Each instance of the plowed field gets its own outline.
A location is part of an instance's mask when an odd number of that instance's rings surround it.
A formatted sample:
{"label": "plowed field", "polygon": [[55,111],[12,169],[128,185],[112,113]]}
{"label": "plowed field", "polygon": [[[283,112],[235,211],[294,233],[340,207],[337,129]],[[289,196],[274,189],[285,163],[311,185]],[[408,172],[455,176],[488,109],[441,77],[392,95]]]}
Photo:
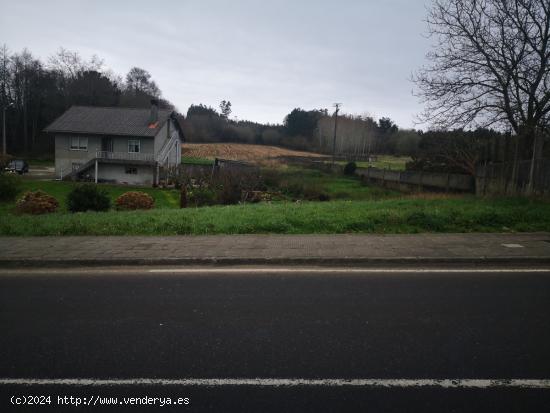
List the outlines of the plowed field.
{"label": "plowed field", "polygon": [[309,152],[296,151],[273,146],[230,143],[214,143],[210,144],[184,143],[182,146],[182,154],[184,157],[213,159],[217,158],[246,161],[260,163],[264,163],[277,162],[277,157],[320,157],[323,155]]}

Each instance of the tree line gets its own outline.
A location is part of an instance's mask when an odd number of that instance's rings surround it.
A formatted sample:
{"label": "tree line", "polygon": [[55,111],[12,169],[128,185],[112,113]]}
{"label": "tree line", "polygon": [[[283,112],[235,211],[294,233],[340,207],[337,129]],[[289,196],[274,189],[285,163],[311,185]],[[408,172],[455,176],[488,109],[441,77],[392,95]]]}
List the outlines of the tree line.
{"label": "tree line", "polygon": [[[220,104],[220,111],[202,104],[191,105],[187,112],[184,128],[186,139],[191,142],[235,142],[281,146],[293,149],[331,154],[333,149],[335,116],[326,109],[307,110],[296,108],[286,115],[282,124],[265,124],[242,120],[231,120],[223,110],[229,102],[224,100]],[[338,117],[338,126],[336,132],[336,155],[346,157],[364,157],[374,154],[414,155],[420,139],[418,131],[414,130],[400,129],[390,118],[384,117],[378,120],[368,115],[359,116],[344,114]]]}
{"label": "tree line", "polygon": [[0,50],[0,108],[5,109],[6,121],[7,153],[41,156],[52,152],[52,141],[43,135],[42,130],[72,105],[139,107],[149,107],[151,98],[157,99],[161,107],[173,108],[172,104],[162,97],[161,92],[149,72],[141,68],[134,67],[123,77],[105,67],[103,60],[95,56],[87,60],[81,57],[79,53],[61,48],[44,62],[34,56],[29,50],[25,49],[20,52],[12,52],[4,45]]}

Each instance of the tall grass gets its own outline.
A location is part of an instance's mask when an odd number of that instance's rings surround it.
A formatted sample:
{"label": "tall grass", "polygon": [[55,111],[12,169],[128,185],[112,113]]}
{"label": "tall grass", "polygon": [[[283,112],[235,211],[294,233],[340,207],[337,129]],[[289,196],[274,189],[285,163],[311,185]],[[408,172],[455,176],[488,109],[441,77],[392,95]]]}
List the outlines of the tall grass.
{"label": "tall grass", "polygon": [[471,197],[457,199],[395,199],[375,201],[350,201],[255,204],[193,208],[180,210],[162,209],[146,211],[93,213],[59,213],[43,216],[0,216],[0,235],[129,235],[228,234],[317,234],[340,233],[378,233],[382,234],[432,232],[499,232],[522,231],[550,231],[550,203],[541,200],[507,199],[482,200]]}

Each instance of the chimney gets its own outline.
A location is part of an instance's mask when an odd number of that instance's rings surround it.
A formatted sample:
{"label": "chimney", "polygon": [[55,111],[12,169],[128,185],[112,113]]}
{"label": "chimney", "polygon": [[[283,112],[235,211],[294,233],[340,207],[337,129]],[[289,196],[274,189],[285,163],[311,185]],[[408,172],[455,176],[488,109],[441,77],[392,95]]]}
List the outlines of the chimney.
{"label": "chimney", "polygon": [[154,99],[151,99],[151,107],[149,121],[149,127],[155,127],[157,122],[158,122],[158,100]]}

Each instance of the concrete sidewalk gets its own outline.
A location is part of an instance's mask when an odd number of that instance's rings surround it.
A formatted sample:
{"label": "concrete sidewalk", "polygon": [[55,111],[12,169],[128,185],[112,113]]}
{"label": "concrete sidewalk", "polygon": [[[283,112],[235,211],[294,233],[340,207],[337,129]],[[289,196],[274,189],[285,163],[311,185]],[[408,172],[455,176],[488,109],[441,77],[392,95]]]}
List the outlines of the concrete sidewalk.
{"label": "concrete sidewalk", "polygon": [[408,235],[227,235],[217,236],[123,237],[0,237],[0,267],[39,266],[147,265],[200,264],[241,265],[282,264],[323,265],[360,265],[430,263],[480,263],[550,264],[550,233],[520,233],[516,234],[430,234]]}

